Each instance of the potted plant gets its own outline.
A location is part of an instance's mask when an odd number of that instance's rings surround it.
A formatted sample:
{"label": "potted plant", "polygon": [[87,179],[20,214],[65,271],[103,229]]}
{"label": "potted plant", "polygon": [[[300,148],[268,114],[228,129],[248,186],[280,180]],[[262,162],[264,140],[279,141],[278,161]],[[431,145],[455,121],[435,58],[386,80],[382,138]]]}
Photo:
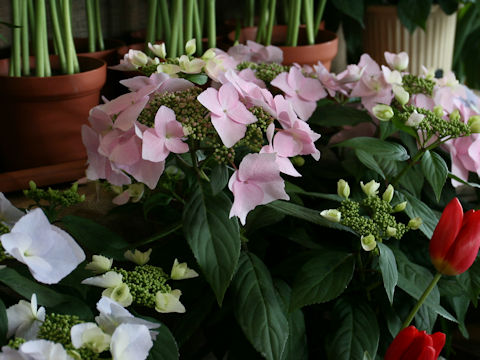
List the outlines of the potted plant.
{"label": "potted plant", "polygon": [[[98,103],[100,90],[105,82],[106,64],[101,60],[76,56],[71,29],[70,0],[50,1],[54,46],[58,55],[53,57],[49,53],[47,38],[46,5],[44,0],[37,1],[33,9],[30,2],[12,0],[13,23],[18,26],[12,30],[12,56],[0,63],[1,73],[0,82],[1,102],[5,117],[1,123],[2,138],[0,148],[0,161],[2,188],[12,181],[20,181],[14,187],[25,187],[28,182],[28,176],[35,178],[40,175],[43,183],[50,182],[72,180],[81,175],[86,154],[81,145],[80,127],[86,120],[90,108]],[[29,39],[34,45],[34,57],[30,56]],[[29,10],[34,16],[28,18]],[[26,176],[24,171],[30,171]],[[61,4],[61,11],[57,8]]]}

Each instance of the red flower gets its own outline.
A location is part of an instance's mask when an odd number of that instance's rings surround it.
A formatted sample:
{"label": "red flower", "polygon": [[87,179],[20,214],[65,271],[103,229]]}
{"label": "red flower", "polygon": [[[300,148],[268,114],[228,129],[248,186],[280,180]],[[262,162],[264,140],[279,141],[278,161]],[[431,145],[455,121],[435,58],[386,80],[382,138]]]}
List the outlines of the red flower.
{"label": "red flower", "polygon": [[445,343],[446,337],[444,333],[438,332],[431,335],[428,334],[424,331],[419,331],[413,325],[401,330],[390,345],[385,355],[384,360],[436,360],[438,357]]}
{"label": "red flower", "polygon": [[430,255],[432,263],[439,272],[446,275],[457,275],[466,271],[473,263],[479,250],[480,244],[480,211],[470,210],[464,214],[463,209],[457,198],[453,198],[445,208],[433,234],[430,244]]}

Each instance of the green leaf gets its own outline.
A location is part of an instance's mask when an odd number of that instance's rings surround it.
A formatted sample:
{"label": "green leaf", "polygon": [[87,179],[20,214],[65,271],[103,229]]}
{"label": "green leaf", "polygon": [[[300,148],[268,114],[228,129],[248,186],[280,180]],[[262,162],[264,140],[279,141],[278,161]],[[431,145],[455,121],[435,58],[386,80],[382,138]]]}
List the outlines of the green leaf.
{"label": "green leaf", "polygon": [[209,184],[199,183],[185,207],[183,212],[184,232],[189,245],[203,273],[216,295],[218,303],[222,303],[225,292],[228,287],[236,269],[240,253],[240,239],[238,222],[236,218],[229,219],[229,212],[232,206],[230,199],[222,192],[216,196],[212,195]]}
{"label": "green leaf", "polygon": [[459,329],[463,336],[468,339],[469,337],[468,331],[465,325],[465,321],[467,312],[470,304],[470,300],[466,297],[462,296],[457,296],[452,298],[448,299],[451,304],[454,311],[457,317]]}
{"label": "green leaf", "polygon": [[267,207],[263,206],[259,206],[249,213],[248,216],[245,228],[245,234],[254,234],[258,230],[264,227],[269,226],[282,221],[285,217],[285,215],[272,208]]}
{"label": "green leaf", "polygon": [[173,196],[163,193],[157,193],[153,195],[148,197],[146,201],[144,202],[143,207],[144,216],[147,217],[152,210],[158,207],[164,207],[168,206],[173,198],[171,197]]}
{"label": "green leaf", "polygon": [[[424,181],[424,175],[420,167],[410,167],[407,171],[400,179],[399,183],[407,190],[417,198],[420,198],[421,191],[423,187]],[[407,166],[406,164],[402,164],[403,166]]]}
{"label": "green leaf", "polygon": [[[149,353],[147,360],[179,360],[179,354],[177,345],[175,339],[169,329],[163,324],[158,328],[153,330],[158,332],[158,334]],[[158,322],[151,318],[147,320]]]}
{"label": "green leaf", "polygon": [[198,85],[202,85],[206,84],[208,80],[208,76],[204,74],[184,74],[182,77]]}
{"label": "green leaf", "polygon": [[289,311],[289,305],[291,301],[291,289],[283,280],[275,279],[274,284],[283,310],[287,318],[289,327],[289,335],[285,349],[282,356],[282,360],[288,360],[294,358],[298,360],[308,360],[308,352],[306,332],[305,323],[303,313],[300,309],[290,312]]}
{"label": "green leaf", "polygon": [[459,0],[438,0],[438,3],[441,7],[444,12],[448,15],[450,15],[457,11],[459,2],[457,1]]}
{"label": "green leaf", "polygon": [[223,164],[219,164],[213,168],[212,171],[210,178],[212,190],[213,195],[216,195],[224,189],[227,184],[229,180],[229,175],[228,168]]}
{"label": "green leaf", "polygon": [[78,243],[96,254],[101,254],[105,256],[114,258],[116,260],[124,260],[123,254],[130,244],[118,235],[103,226],[98,224],[92,220],[71,215],[62,218],[61,221],[64,229],[72,235]]}
{"label": "green leaf", "polygon": [[432,237],[435,228],[439,220],[439,215],[432,210],[424,203],[420,200],[406,192],[396,192],[397,198],[398,196],[400,202],[407,201],[408,203],[405,211],[410,218],[421,217],[423,222],[420,229],[425,236],[429,239]]}
{"label": "green leaf", "polygon": [[0,346],[4,345],[6,343],[8,327],[8,322],[5,304],[4,303],[0,297]]}
{"label": "green leaf", "polygon": [[448,177],[457,181],[465,185],[472,186],[470,187],[480,188],[480,184],[469,182],[465,181],[452,173],[448,173],[447,175]]}
{"label": "green leaf", "polygon": [[287,181],[285,181],[285,190],[289,195],[292,194],[298,194],[307,196],[315,198],[319,198],[329,200],[340,202],[344,200],[342,198],[336,194],[331,194],[312,192],[308,192],[304,190],[298,186],[291,183]]}
{"label": "green leaf", "polygon": [[380,136],[381,140],[384,140],[397,131],[397,129],[393,122],[391,121],[380,121]]}
{"label": "green leaf", "polygon": [[358,159],[368,168],[374,171],[380,175],[383,179],[385,179],[385,175],[378,163],[375,159],[373,155],[370,154],[370,153],[360,149],[355,149],[355,153]]}
{"label": "green leaf", "polygon": [[238,269],[233,282],[234,294],[234,310],[237,320],[245,335],[255,348],[258,351],[268,360],[281,359],[287,342],[289,331],[288,321],[284,314],[273,285],[271,277],[268,270],[261,260],[251,253],[242,253],[239,263]]}
{"label": "green leaf", "polygon": [[309,119],[309,123],[324,127],[339,126],[349,125],[353,126],[363,122],[370,122],[371,118],[366,111],[343,105],[329,103],[325,105],[319,105]]}
{"label": "green leaf", "polygon": [[375,313],[367,304],[361,303],[357,300],[352,302],[342,298],[337,301],[332,312],[339,319],[335,321],[335,330],[327,342],[327,358],[330,360],[363,360],[365,352],[370,353],[371,358],[375,358],[377,352],[380,335],[377,319]]}
{"label": "green leaf", "polygon": [[[432,281],[433,277],[429,270],[417,264],[412,263],[400,250],[394,249],[396,259],[398,268],[398,287],[417,300],[421,297],[423,293]],[[434,310],[440,315],[449,320],[456,322],[456,319],[441,306],[440,305],[440,294],[438,289],[436,286],[425,300],[424,304]]]}
{"label": "green leaf", "polygon": [[442,190],[446,180],[448,172],[448,168],[447,165],[441,156],[434,152],[431,152],[427,150],[424,154],[421,161],[422,169],[426,179],[432,187],[434,191],[437,202],[439,201],[441,196]]}
{"label": "green leaf", "polygon": [[415,29],[418,26],[425,29],[427,19],[430,14],[432,4],[433,0],[424,0],[420,1],[416,0],[399,0],[397,8],[397,13],[400,20],[405,27],[412,33]]}
{"label": "green leaf", "polygon": [[327,302],[337,297],[344,292],[349,283],[352,278],[355,264],[354,259],[352,254],[334,251],[321,251],[314,254],[299,270],[297,274],[293,285],[291,309],[295,309],[311,304]]}
{"label": "green leaf", "polygon": [[341,142],[335,146],[350,147],[354,149],[359,149],[369,153],[376,156],[386,158],[392,160],[404,161],[410,158],[406,150],[402,145],[395,143],[382,140],[376,138],[366,137],[357,137]]}
{"label": "green leaf", "polygon": [[349,232],[354,233],[351,229],[338,223],[332,222],[326,219],[320,215],[320,211],[318,211],[285,201],[278,200],[266,205],[267,206],[280,212],[281,213],[301,219],[318,225],[326,227]]}
{"label": "green leaf", "polygon": [[333,0],[333,3],[336,8],[348,16],[349,16],[355,20],[363,27],[364,25],[363,21],[364,13],[364,1],[338,0]]}
{"label": "green leaf", "polygon": [[455,277],[456,280],[462,288],[469,296],[475,307],[477,306],[478,298],[480,294],[480,262],[476,260],[469,269],[463,273]]}
{"label": "green leaf", "polygon": [[422,306],[418,311],[414,318],[415,322],[415,326],[419,329],[425,330],[429,333],[433,333],[433,328],[438,317],[438,316],[437,312],[433,309],[427,306]]}
{"label": "green leaf", "polygon": [[0,269],[0,282],[7,286],[17,293],[30,301],[32,294],[35,293],[37,297],[38,304],[53,308],[57,308],[62,314],[67,307],[70,315],[77,315],[83,320],[87,321],[93,318],[93,315],[90,309],[86,304],[76,297],[69,295],[62,294],[46,286],[40,284],[21,275],[13,269],[9,268]]}
{"label": "green leaf", "polygon": [[389,300],[391,305],[393,303],[394,293],[395,287],[398,281],[398,272],[395,257],[392,251],[388,246],[384,244],[379,242],[377,245],[380,251],[379,263],[382,275],[383,281],[384,286]]}

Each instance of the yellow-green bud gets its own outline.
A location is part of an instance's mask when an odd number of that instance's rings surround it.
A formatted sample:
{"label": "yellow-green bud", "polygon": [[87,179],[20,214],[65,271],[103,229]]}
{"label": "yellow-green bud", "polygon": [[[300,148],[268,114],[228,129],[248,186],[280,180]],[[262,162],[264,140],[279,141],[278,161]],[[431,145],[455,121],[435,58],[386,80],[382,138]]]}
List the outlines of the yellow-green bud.
{"label": "yellow-green bud", "polygon": [[327,209],[329,210],[324,210],[319,214],[328,220],[337,223],[341,221],[341,212],[335,209]]}
{"label": "yellow-green bud", "polygon": [[35,182],[31,180],[29,182],[29,186],[31,190],[36,190],[37,188],[37,186]]}
{"label": "yellow-green bud", "polygon": [[293,165],[300,167],[304,165],[305,164],[305,160],[304,159],[302,156],[296,156],[292,158],[289,158]]}
{"label": "yellow-green bud", "polygon": [[169,165],[165,170],[165,174],[170,177],[171,177],[176,180],[182,180],[185,178],[185,174],[181,169],[174,165]]}
{"label": "yellow-green bud", "polygon": [[389,203],[390,203],[393,198],[394,194],[394,188],[390,183],[387,188],[383,194],[382,196],[383,200]]}
{"label": "yellow-green bud", "polygon": [[82,335],[82,340],[83,344],[82,347],[86,347],[97,353],[100,353],[110,348],[111,336],[103,332],[102,329],[97,326],[90,328],[85,330]]}
{"label": "yellow-green bud", "polygon": [[102,293],[103,296],[107,296],[121,305],[125,307],[127,307],[132,304],[133,300],[133,298],[130,292],[128,285],[124,283],[119,284],[115,287],[105,289]]}
{"label": "yellow-green bud", "polygon": [[144,188],[145,188],[143,183],[136,183],[128,186],[128,191],[132,202],[135,203],[139,202],[143,196],[144,192]]}
{"label": "yellow-green bud", "polygon": [[402,202],[394,206],[396,207],[393,208],[393,212],[399,212],[404,211],[407,205],[407,202],[405,201],[403,202]]}
{"label": "yellow-green bud", "polygon": [[370,234],[370,235],[361,237],[361,242],[362,248],[366,251],[371,251],[376,248],[377,244],[374,236]]}
{"label": "yellow-green bud", "polygon": [[148,45],[149,49],[157,56],[162,59],[165,59],[166,57],[166,50],[165,43],[157,44],[151,44],[149,41]]}
{"label": "yellow-green bud", "polygon": [[378,104],[374,106],[372,110],[375,117],[380,120],[383,121],[388,121],[394,116],[394,112],[392,108],[388,105],[382,104]]}
{"label": "yellow-green bud", "polygon": [[471,116],[468,121],[468,124],[472,133],[480,133],[480,115],[473,115],[475,116]]}
{"label": "yellow-green bud", "polygon": [[180,264],[176,258],[172,267],[171,274],[171,279],[176,280],[180,280],[192,278],[197,277],[199,276],[197,272],[192,269],[188,268],[187,262],[181,263]]}
{"label": "yellow-green bud", "polygon": [[433,110],[433,111],[435,115],[436,116],[440,118],[442,118],[444,114],[444,111],[442,106],[440,105],[436,105]]}
{"label": "yellow-green bud", "polygon": [[124,254],[124,257],[128,260],[132,261],[138,265],[145,265],[150,259],[150,255],[152,251],[152,249],[151,248],[146,251],[147,252],[142,252],[137,249],[135,249],[133,253],[131,250],[127,250]]}
{"label": "yellow-green bud", "polygon": [[110,270],[112,266],[113,262],[113,259],[110,259],[101,255],[93,255],[92,257],[92,261],[85,266],[85,269],[93,271],[96,274],[101,274],[106,272]]}
{"label": "yellow-green bud", "polygon": [[209,48],[202,56],[202,59],[206,61],[207,60],[209,60],[215,57],[216,55],[215,50],[213,48]]}
{"label": "yellow-green bud", "polygon": [[378,190],[381,184],[373,180],[371,180],[371,181],[366,184],[364,184],[361,180],[360,185],[364,193],[368,196],[374,196],[378,194]]}
{"label": "yellow-green bud", "polygon": [[397,229],[393,227],[388,226],[386,232],[386,234],[390,237],[395,236],[397,233]]}
{"label": "yellow-green bud", "polygon": [[348,182],[342,179],[340,179],[337,183],[337,194],[341,197],[348,199],[348,198],[350,194],[350,188]]}
{"label": "yellow-green bud", "polygon": [[423,222],[421,218],[420,217],[416,217],[412,219],[411,219],[408,224],[408,227],[413,230],[417,230],[422,224]]}
{"label": "yellow-green bud", "polygon": [[191,56],[189,55],[193,55],[196,51],[196,40],[195,38],[188,40],[185,46],[186,55]]}
{"label": "yellow-green bud", "polygon": [[405,123],[405,125],[412,127],[416,127],[417,126],[422,122],[426,115],[420,114],[415,110],[414,110],[409,117]]}
{"label": "yellow-green bud", "polygon": [[402,105],[404,105],[408,103],[409,99],[409,94],[403,87],[399,85],[393,84],[392,87],[393,92],[396,100]]}
{"label": "yellow-green bud", "polygon": [[450,114],[449,117],[449,119],[452,121],[458,121],[462,118],[461,117],[460,113],[458,109],[453,110]]}
{"label": "yellow-green bud", "polygon": [[185,308],[179,299],[182,294],[180,290],[176,289],[168,293],[157,292],[155,299],[155,310],[161,313],[172,313],[170,312],[185,313]]}

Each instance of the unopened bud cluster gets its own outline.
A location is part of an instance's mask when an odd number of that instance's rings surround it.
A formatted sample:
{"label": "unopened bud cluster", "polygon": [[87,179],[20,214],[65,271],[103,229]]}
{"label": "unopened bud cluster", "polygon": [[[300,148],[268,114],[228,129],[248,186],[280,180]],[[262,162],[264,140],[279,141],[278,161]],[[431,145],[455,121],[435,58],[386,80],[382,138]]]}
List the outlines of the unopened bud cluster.
{"label": "unopened bud cluster", "polygon": [[432,96],[435,83],[433,80],[420,77],[410,74],[406,74],[402,76],[403,87],[410,95],[417,94],[424,94],[430,96]]}
{"label": "unopened bud cluster", "polygon": [[33,200],[38,204],[40,203],[44,204],[47,203],[51,207],[62,207],[66,208],[75,205],[84,201],[85,199],[85,195],[80,195],[78,192],[78,184],[74,183],[69,189],[64,190],[60,190],[49,188],[46,190],[38,188],[34,182],[30,181],[29,185],[31,189],[24,190],[23,192],[26,197]]}
{"label": "unopened bud cluster", "polygon": [[287,66],[276,63],[259,63],[247,62],[243,62],[236,66],[238,70],[243,70],[249,68],[255,72],[255,76],[259,79],[263,81],[268,84],[274,79],[281,73],[285,72],[289,72],[290,66]]}

